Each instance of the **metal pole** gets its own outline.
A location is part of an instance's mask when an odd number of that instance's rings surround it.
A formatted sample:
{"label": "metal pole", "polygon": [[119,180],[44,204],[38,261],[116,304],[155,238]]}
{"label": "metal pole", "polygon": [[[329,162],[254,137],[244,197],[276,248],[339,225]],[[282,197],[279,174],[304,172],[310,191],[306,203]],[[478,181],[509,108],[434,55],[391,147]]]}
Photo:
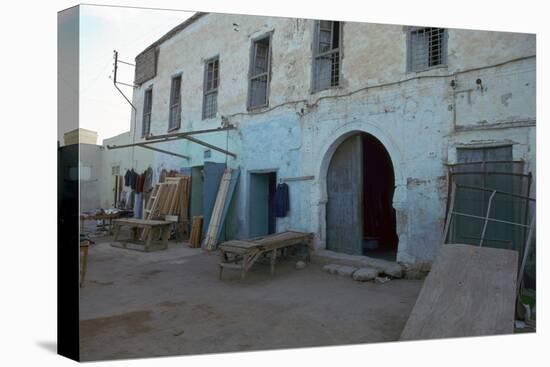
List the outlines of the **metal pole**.
{"label": "metal pole", "polygon": [[444,227],[443,241],[441,242],[445,243],[446,242],[448,233],[450,226],[452,214],[453,214],[455,197],[456,193],[456,185],[454,182],[451,187],[451,193],[450,191],[451,199],[448,212],[448,214],[446,220],[445,229]]}
{"label": "metal pole", "polygon": [[524,247],[524,252],[522,261],[519,272],[517,284],[517,293],[520,293],[519,292],[523,278],[524,269],[525,267],[527,258],[530,250],[534,228],[535,228],[536,214],[533,214],[533,218],[530,224],[528,237]]}
{"label": "metal pole", "polygon": [[488,204],[487,210],[486,214],[483,228],[482,232],[479,246],[481,247],[483,243],[488,222],[490,211],[492,205],[492,201],[496,193],[496,191],[493,191],[489,199]]}
{"label": "metal pole", "polygon": [[176,153],[161,149],[152,147],[147,145],[142,145],[138,147],[152,150],[171,155],[185,159],[189,160],[189,157],[187,156]]}
{"label": "metal pole", "polygon": [[144,138],[147,140],[153,140],[169,138],[175,138],[185,136],[201,134],[207,133],[227,131],[228,130],[232,130],[236,129],[234,126],[230,125],[230,126],[211,129],[199,130],[180,133],[176,133],[157,135],[149,135]]}

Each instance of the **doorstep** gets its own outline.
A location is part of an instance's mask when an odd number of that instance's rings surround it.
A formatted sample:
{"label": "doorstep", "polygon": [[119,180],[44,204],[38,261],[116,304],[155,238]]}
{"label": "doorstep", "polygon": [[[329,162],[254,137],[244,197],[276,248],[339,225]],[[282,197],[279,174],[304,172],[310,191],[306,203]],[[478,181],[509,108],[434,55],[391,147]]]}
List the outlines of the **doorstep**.
{"label": "doorstep", "polygon": [[402,278],[405,270],[399,263],[360,255],[351,255],[332,251],[324,249],[314,251],[311,255],[311,262],[323,265],[330,264],[344,265],[358,268],[365,267],[370,267],[379,270],[380,272],[395,278]]}

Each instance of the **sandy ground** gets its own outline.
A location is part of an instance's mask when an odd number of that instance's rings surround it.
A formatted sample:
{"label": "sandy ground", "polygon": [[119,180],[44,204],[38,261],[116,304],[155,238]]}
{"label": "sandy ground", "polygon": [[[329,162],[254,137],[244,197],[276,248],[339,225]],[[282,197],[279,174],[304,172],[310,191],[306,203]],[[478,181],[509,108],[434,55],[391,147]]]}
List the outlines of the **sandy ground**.
{"label": "sandy ground", "polygon": [[98,360],[275,349],[392,341],[398,339],[422,285],[422,281],[408,280],[393,280],[385,284],[363,283],[321,271],[320,265],[312,264],[301,270],[295,268],[296,259],[278,260],[275,277],[270,276],[268,263],[255,265],[245,280],[240,280],[238,272],[226,270],[222,281],[218,279],[217,255],[189,248],[184,244],[170,244],[169,250],[150,253],[145,253],[111,247],[108,241],[90,246],[87,278],[80,294],[80,311],[81,359],[85,361]]}

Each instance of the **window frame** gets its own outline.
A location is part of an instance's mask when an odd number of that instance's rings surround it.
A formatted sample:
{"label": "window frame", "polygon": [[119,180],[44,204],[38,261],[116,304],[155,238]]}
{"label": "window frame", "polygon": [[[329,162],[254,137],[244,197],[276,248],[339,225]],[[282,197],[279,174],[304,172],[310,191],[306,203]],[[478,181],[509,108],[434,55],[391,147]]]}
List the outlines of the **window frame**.
{"label": "window frame", "polygon": [[[182,100],[181,96],[182,78],[182,73],[178,73],[171,77],[170,97],[169,104],[169,111],[168,132],[174,131],[180,129],[181,125],[181,114]],[[179,98],[177,104],[173,103],[173,100],[175,96],[174,89],[174,83],[176,79],[179,79]],[[177,111],[178,115],[177,123],[175,126],[171,126],[173,109],[176,105],[178,107]]]}
{"label": "window frame", "polygon": [[[218,94],[220,83],[220,59],[218,54],[204,61],[203,89],[202,117],[202,120],[211,119],[216,117],[218,109],[217,98],[218,100]],[[208,89],[208,68],[209,64],[217,61],[217,83],[215,88]],[[213,116],[206,116],[205,111],[206,113],[206,100],[207,96],[215,93],[216,103],[216,110]]]}
{"label": "window frame", "polygon": [[[406,26],[406,58],[406,73],[418,73],[441,68],[446,68],[448,60],[448,39],[449,33],[447,28],[438,27],[420,26]],[[425,28],[437,28],[443,30],[441,53],[441,63],[436,65],[430,66],[423,68],[415,69],[413,63],[412,37],[412,33]]]}
{"label": "window frame", "polygon": [[[153,94],[153,87],[152,85],[145,89],[144,94],[143,104],[142,125],[142,137],[145,137],[150,134],[151,130],[151,118],[152,114]],[[150,93],[150,98],[149,111],[146,110],[147,94]],[[147,133],[145,127],[145,120],[146,116],[149,118],[147,128]]]}
{"label": "window frame", "polygon": [[[313,35],[311,71],[311,82],[310,92],[313,94],[327,90],[342,88],[342,62],[344,53],[343,52],[343,44],[344,22],[336,20],[319,20],[314,20],[313,29]],[[316,85],[316,70],[317,60],[322,57],[333,54],[337,53],[339,58],[338,77],[338,85],[325,87],[326,88],[318,88]],[[338,48],[329,50],[319,54],[319,42],[321,21],[329,21],[332,25],[336,22],[339,22]],[[332,47],[333,37],[331,37],[331,45]],[[334,32],[334,25],[333,27],[331,32]]]}
{"label": "window frame", "polygon": [[[247,104],[247,110],[250,111],[269,107],[272,66],[272,43],[274,30],[255,37],[251,41],[249,62],[248,81]],[[256,44],[265,39],[268,39],[269,43],[267,59],[267,71],[263,73],[252,75],[255,66]],[[265,76],[267,77],[266,94],[266,100],[264,104],[251,106],[252,95],[252,80],[260,78]]]}

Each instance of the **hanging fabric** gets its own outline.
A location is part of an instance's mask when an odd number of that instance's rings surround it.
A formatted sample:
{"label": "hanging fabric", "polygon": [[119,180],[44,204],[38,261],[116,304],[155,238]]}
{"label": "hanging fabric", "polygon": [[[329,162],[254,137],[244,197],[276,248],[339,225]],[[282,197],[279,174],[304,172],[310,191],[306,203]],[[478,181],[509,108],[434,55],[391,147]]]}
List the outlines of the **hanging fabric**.
{"label": "hanging fabric", "polygon": [[286,217],[287,213],[289,210],[289,189],[287,183],[279,183],[276,188],[274,202],[274,209],[276,217]]}

